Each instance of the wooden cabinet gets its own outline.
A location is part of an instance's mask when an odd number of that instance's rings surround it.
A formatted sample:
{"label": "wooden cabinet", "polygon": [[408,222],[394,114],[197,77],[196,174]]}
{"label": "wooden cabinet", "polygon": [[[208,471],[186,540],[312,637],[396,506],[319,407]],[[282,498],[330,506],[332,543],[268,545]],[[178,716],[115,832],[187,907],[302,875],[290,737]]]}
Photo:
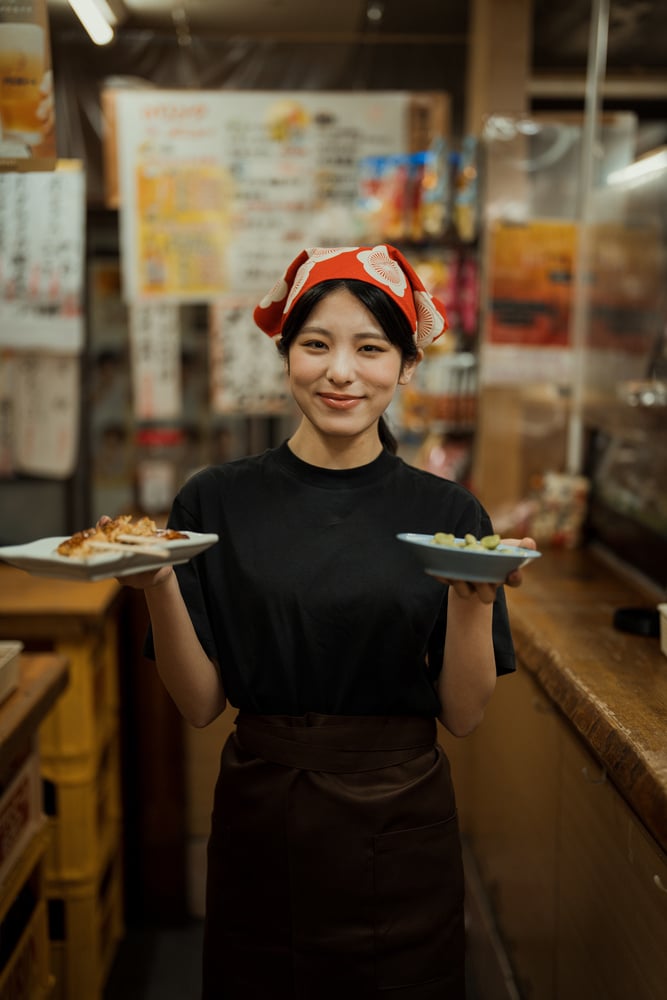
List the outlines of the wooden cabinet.
{"label": "wooden cabinet", "polygon": [[553,970],[553,945],[556,921],[556,900],[557,828],[559,800],[560,721],[554,708],[530,676],[520,671],[499,681],[482,725],[467,741],[472,762],[466,785],[457,784],[465,818],[464,833],[470,845],[493,910],[502,931],[503,940],[521,992],[527,1000],[553,1000],[555,993]]}
{"label": "wooden cabinet", "polygon": [[[548,1000],[555,995],[550,946],[555,927],[555,875],[557,851],[556,835],[558,811],[559,721],[553,708],[529,676],[519,673],[513,679],[505,678],[498,685],[499,696],[488,732],[480,731],[479,759],[487,762],[487,779],[476,787],[477,810],[483,819],[472,843],[479,843],[479,857],[487,860],[481,868],[494,882],[498,909],[506,926],[510,959],[519,972],[519,985],[524,997]],[[505,827],[500,843],[496,843],[494,830],[501,816]]]}
{"label": "wooden cabinet", "polygon": [[0,570],[0,637],[21,639],[27,652],[44,650],[61,655],[69,667],[69,685],[39,726],[40,767],[49,837],[43,867],[44,894],[48,912],[50,962],[56,978],[51,1000],[100,1000],[113,956],[123,931],[122,808],[121,795],[118,615],[121,589],[115,580],[90,583],[41,579],[4,565]]}
{"label": "wooden cabinet", "polygon": [[593,996],[610,1000],[657,1000],[664,995],[667,981],[667,859],[607,779],[604,769],[594,762],[586,748],[571,733],[563,733],[562,808],[559,834],[558,919],[556,942],[556,975],[560,996],[573,1000],[590,1000]]}
{"label": "wooden cabinet", "polygon": [[45,870],[49,838],[46,822],[42,814],[39,784],[39,745],[37,735],[39,724],[65,690],[67,682],[67,663],[61,656],[43,655],[20,656],[18,688],[0,704],[0,1000],[45,1000],[53,995],[53,965],[49,951]]}
{"label": "wooden cabinet", "polygon": [[531,674],[520,666],[516,675],[501,679],[480,729],[453,749],[453,769],[463,820],[462,827],[494,916],[522,1000],[629,1000],[657,1000],[665,995],[667,924],[667,858],[609,779],[605,771]]}

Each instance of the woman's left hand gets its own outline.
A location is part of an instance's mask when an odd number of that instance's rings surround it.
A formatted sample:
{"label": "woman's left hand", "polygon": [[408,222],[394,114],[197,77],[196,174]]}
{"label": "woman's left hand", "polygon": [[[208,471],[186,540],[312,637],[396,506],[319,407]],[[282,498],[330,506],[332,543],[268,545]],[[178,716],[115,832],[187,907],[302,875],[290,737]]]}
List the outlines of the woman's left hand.
{"label": "woman's left hand", "polygon": [[[449,585],[459,597],[465,598],[476,597],[483,603],[487,604],[494,603],[497,589],[502,583],[513,588],[520,586],[523,581],[522,570],[519,568],[511,572],[504,581],[493,583],[477,581],[466,581],[437,577],[441,582]],[[503,538],[501,544],[520,547],[535,550],[537,546],[535,540],[529,536],[521,539]]]}

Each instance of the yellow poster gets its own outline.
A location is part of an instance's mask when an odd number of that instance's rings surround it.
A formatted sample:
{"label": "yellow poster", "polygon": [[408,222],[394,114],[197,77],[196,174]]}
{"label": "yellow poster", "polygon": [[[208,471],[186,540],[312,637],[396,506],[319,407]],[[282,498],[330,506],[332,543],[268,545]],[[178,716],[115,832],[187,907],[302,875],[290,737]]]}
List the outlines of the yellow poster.
{"label": "yellow poster", "polygon": [[49,28],[46,0],[0,0],[0,170],[17,171],[54,169],[56,158],[54,95]]}
{"label": "yellow poster", "polygon": [[188,162],[182,163],[138,159],[136,166],[137,220],[136,239],[136,258],[139,265],[138,298],[144,300],[169,296],[179,299],[204,299],[227,288],[226,253],[230,235],[230,211],[232,183],[226,169],[221,164]]}

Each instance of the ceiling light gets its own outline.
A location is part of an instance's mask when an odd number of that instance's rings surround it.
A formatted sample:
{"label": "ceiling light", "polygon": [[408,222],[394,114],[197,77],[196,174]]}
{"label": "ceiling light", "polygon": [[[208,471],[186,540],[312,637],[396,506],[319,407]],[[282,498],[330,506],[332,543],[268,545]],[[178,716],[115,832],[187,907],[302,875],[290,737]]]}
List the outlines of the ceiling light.
{"label": "ceiling light", "polygon": [[375,2],[369,3],[366,12],[366,16],[368,21],[374,24],[379,24],[384,15],[384,3],[375,0]]}
{"label": "ceiling light", "polygon": [[98,45],[106,45],[114,39],[114,29],[106,19],[94,0],[67,0],[93,42]]}
{"label": "ceiling light", "polygon": [[93,0],[94,4],[98,7],[104,18],[114,29],[118,27],[127,19],[127,10],[124,4],[123,0]]}
{"label": "ceiling light", "polygon": [[664,172],[667,168],[667,149],[660,149],[646,155],[642,158],[624,167],[609,173],[607,180],[610,185],[629,184],[633,186],[639,183],[655,179],[653,175]]}

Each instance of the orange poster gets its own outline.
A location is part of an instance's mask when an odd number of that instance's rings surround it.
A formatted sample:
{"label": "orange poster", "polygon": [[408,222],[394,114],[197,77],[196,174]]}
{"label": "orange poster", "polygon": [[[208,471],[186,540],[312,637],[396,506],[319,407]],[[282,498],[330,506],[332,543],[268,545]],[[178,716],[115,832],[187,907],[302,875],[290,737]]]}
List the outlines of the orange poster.
{"label": "orange poster", "polygon": [[576,250],[577,228],[574,222],[555,220],[538,220],[522,223],[496,221],[490,229],[489,276],[489,318],[487,338],[489,343],[549,347],[569,347],[574,265]]}
{"label": "orange poster", "polygon": [[0,170],[18,171],[54,169],[56,160],[54,95],[49,28],[46,0],[0,0]]}

